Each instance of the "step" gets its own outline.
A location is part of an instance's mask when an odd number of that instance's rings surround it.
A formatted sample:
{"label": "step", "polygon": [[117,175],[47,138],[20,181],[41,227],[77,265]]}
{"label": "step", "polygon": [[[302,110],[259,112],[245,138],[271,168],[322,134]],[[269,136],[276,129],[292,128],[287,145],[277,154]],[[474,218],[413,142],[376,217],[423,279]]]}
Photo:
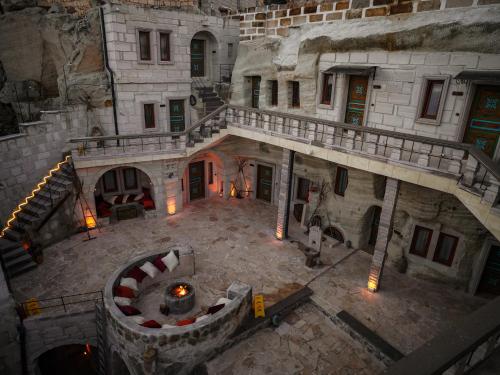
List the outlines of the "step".
{"label": "step", "polygon": [[53,183],[55,185],[59,185],[62,187],[66,188],[69,186],[73,185],[73,177],[62,174],[55,174],[49,179],[49,183]]}
{"label": "step", "polygon": [[21,246],[17,247],[17,248],[2,252],[2,254],[1,255],[5,262],[6,261],[11,260],[16,258],[24,256],[26,254],[26,250],[24,250]]}
{"label": "step", "polygon": [[24,206],[22,212],[26,212],[25,213],[35,217],[40,218],[47,212],[47,208],[45,206],[41,207],[40,207],[36,205],[32,205],[31,202],[27,204],[29,205]]}
{"label": "step", "polygon": [[31,255],[25,251],[23,255],[8,259],[4,259],[5,261],[5,265],[8,270],[10,270],[21,267],[24,264],[33,262]]}
{"label": "step", "polygon": [[31,227],[31,224],[26,223],[21,221],[16,217],[10,224],[11,227],[21,233],[25,233],[24,232]]}
{"label": "step", "polygon": [[28,205],[32,205],[39,208],[46,210],[50,208],[51,206],[51,200],[42,195],[36,194],[34,198],[30,199]]}
{"label": "step", "polygon": [[4,253],[4,252],[17,249],[20,245],[18,242],[12,241],[9,240],[4,238],[0,238],[0,253]]}
{"label": "step", "polygon": [[13,228],[7,228],[4,233],[4,238],[14,241],[20,242],[23,238],[24,234],[21,233],[17,231]]}
{"label": "step", "polygon": [[17,268],[13,270],[7,269],[7,272],[10,278],[13,278],[20,275],[25,273],[37,267],[37,263],[36,263],[33,261],[30,262],[32,263],[27,263],[18,268]]}
{"label": "step", "polygon": [[17,220],[18,220],[27,224],[32,224],[38,221],[39,217],[34,215],[33,215],[25,209],[27,207],[26,205],[24,209],[19,212],[16,215]]}
{"label": "step", "polygon": [[52,188],[46,186],[37,193],[37,196],[46,198],[49,201],[49,205],[51,202],[54,203],[62,197],[66,195],[69,192],[66,190],[61,190],[63,191],[58,190],[50,189]]}

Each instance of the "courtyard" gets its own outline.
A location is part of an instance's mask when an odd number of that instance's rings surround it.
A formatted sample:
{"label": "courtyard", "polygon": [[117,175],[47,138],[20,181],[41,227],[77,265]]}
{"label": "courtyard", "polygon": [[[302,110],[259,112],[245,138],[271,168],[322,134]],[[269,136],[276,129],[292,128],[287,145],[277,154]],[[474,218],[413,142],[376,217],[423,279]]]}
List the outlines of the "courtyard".
{"label": "courtyard", "polygon": [[375,294],[368,292],[366,286],[371,256],[361,250],[351,250],[331,239],[324,240],[320,267],[312,269],[305,266],[305,257],[300,249],[306,238],[296,223],[291,223],[289,240],[279,241],[274,237],[277,211],[275,207],[257,200],[213,198],[194,202],[175,215],[164,218],[126,220],[92,231],[93,240],[85,241],[87,235],[83,232],[44,249],[44,262],[33,271],[14,279],[12,287],[17,300],[22,301],[31,298],[43,299],[102,290],[108,278],[116,268],[137,256],[158,253],[171,244],[191,245],[195,252],[195,274],[193,278],[201,304],[208,304],[223,296],[232,281],[239,280],[252,286],[254,294],[264,294],[266,307],[284,298],[302,286],[308,285],[314,292],[310,302],[295,310],[276,328],[266,328],[231,348],[206,364],[208,372],[212,374],[266,373],[369,374],[379,373],[385,366],[360,343],[352,338],[329,318],[344,309],[401,352],[407,354],[435,336],[440,330],[450,327],[454,321],[483,305],[487,301],[443,286],[411,278],[387,267],[383,274],[381,291]]}

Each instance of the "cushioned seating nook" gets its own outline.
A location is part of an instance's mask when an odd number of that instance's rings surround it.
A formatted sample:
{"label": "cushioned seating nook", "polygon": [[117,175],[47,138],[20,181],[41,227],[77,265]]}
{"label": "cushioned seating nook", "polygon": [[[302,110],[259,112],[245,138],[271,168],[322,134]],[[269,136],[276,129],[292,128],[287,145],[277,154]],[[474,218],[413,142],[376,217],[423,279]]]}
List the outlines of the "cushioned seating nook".
{"label": "cushioned seating nook", "polygon": [[141,194],[123,194],[115,195],[105,199],[102,194],[95,196],[96,205],[97,217],[102,218],[111,217],[113,212],[112,208],[118,205],[129,204],[134,202],[143,206],[144,210],[154,210],[155,208],[154,200],[152,198],[150,189],[144,187]]}

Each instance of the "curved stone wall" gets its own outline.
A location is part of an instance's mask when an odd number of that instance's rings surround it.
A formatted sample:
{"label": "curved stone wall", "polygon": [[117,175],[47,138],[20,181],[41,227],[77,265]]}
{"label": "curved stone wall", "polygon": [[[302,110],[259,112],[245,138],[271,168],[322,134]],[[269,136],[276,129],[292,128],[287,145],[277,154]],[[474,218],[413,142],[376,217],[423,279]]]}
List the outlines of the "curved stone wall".
{"label": "curved stone wall", "polygon": [[249,315],[251,306],[251,287],[243,283],[233,282],[227,291],[227,297],[231,300],[224,308],[202,320],[189,325],[169,328],[147,328],[139,325],[120,311],[113,299],[113,289],[119,282],[121,277],[135,266],[140,266],[146,261],[151,261],[160,254],[165,254],[172,250],[178,250],[180,265],[172,272],[160,273],[154,280],[146,276],[139,289],[144,289],[148,284],[156,283],[160,280],[174,279],[194,275],[194,254],[191,248],[180,246],[174,246],[159,254],[138,257],[116,270],[107,282],[104,293],[104,300],[106,311],[108,342],[108,347],[113,347],[131,368],[129,368],[132,375],[147,374],[185,374],[190,372],[194,366],[207,360],[229,338]]}

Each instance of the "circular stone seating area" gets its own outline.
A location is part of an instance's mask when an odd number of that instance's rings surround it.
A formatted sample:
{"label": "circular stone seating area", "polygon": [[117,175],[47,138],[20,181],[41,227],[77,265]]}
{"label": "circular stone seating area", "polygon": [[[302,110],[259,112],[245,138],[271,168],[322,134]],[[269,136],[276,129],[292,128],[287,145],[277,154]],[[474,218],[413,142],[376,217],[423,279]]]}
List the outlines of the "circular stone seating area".
{"label": "circular stone seating area", "polygon": [[[227,291],[227,298],[222,298],[203,315],[196,318],[179,320],[175,326],[159,323],[142,315],[134,306],[135,299],[140,298],[141,292],[154,284],[162,285],[174,280],[193,276],[195,268],[194,250],[187,246],[176,245],[159,254],[138,257],[115,271],[107,283],[104,292],[104,300],[108,325],[108,345],[124,357],[128,357],[131,363],[138,363],[145,367],[144,358],[145,352],[155,348],[156,356],[162,358],[162,367],[166,370],[173,366],[180,372],[180,368],[188,367],[205,360],[232,335],[241,324],[250,315],[251,303],[251,286],[234,281]],[[137,369],[138,373],[142,373],[145,369]],[[158,308],[162,302],[158,300]]]}

